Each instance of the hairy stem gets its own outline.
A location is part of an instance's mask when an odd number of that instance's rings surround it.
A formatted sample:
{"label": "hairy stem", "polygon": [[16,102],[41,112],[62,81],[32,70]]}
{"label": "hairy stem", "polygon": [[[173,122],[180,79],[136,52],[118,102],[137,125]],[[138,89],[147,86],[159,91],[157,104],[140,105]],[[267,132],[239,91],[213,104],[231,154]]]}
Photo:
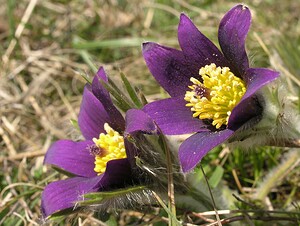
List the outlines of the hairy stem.
{"label": "hairy stem", "polygon": [[[172,166],[172,160],[171,153],[168,147],[164,136],[162,134],[161,136],[162,140],[164,149],[166,154],[167,167],[168,181],[168,206],[171,210],[172,215],[176,217],[176,210],[175,201],[174,190],[174,186]],[[171,225],[172,226],[177,224],[176,220],[175,218],[170,216],[170,220],[169,225]]]}
{"label": "hairy stem", "polygon": [[260,187],[257,191],[256,196],[256,198],[262,201],[264,201],[267,195],[268,195],[272,188],[276,186],[294,167],[300,163],[300,158],[299,160],[300,154],[300,150],[298,149],[293,149],[283,162],[268,174],[265,180],[261,183]]}

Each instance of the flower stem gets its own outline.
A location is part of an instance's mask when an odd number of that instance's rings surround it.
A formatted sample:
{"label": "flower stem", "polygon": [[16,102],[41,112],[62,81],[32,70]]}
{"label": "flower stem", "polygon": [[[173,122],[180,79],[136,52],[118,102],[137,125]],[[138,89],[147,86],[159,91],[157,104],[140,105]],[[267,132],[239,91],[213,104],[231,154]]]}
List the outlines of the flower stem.
{"label": "flower stem", "polygon": [[216,208],[216,206],[214,198],[210,188],[208,180],[203,168],[201,164],[200,163],[200,167],[203,174],[208,187],[208,188],[211,198],[214,210],[215,211],[218,224],[220,226],[222,225],[220,219],[218,212]]}
{"label": "flower stem", "polygon": [[256,198],[259,200],[264,201],[267,195],[268,195],[272,188],[276,186],[295,166],[299,164],[300,160],[299,161],[300,154],[300,150],[298,149],[294,149],[287,157],[285,161],[284,161],[267,175],[266,180],[262,182],[262,183],[256,193]]}
{"label": "flower stem", "polygon": [[[170,226],[174,226],[177,225],[176,214],[175,198],[174,193],[174,186],[172,166],[172,159],[170,149],[169,149],[165,139],[164,135],[161,135],[161,137],[163,145],[164,150],[166,154],[167,167],[168,183],[168,206],[173,216],[169,216],[169,224]],[[175,220],[174,218],[175,215]]]}

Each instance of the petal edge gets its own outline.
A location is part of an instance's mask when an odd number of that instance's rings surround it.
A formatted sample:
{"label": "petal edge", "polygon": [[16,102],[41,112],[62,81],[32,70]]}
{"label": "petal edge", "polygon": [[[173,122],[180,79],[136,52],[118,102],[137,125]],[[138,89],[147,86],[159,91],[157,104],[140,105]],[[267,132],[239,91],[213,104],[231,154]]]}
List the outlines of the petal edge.
{"label": "petal edge", "polygon": [[185,106],[186,102],[182,97],[171,98],[155,101],[144,106],[143,111],[147,113],[155,122],[162,132],[168,135],[174,135],[185,134],[202,131],[207,131],[206,126],[201,120],[192,117],[192,113],[190,109]]}
{"label": "petal edge", "polygon": [[182,143],[179,149],[179,153],[178,153],[181,166],[184,173],[191,171],[201,160],[209,151],[223,142],[229,138],[234,132],[234,131],[227,129],[224,130],[215,132],[202,132],[194,134]]}
{"label": "petal edge", "polygon": [[[189,63],[194,65],[198,70],[202,67],[206,65],[211,65],[209,64],[214,63],[218,66],[228,66],[227,60],[224,57],[220,50],[215,46],[213,42],[209,40],[206,36],[202,34],[190,19],[189,17],[182,13],[180,17],[180,21],[178,27],[178,40],[181,48],[184,54],[189,61]],[[199,73],[195,74],[196,75]]]}
{"label": "petal edge", "polygon": [[45,155],[44,164],[50,164],[62,169],[75,175],[86,177],[91,177],[96,176],[94,169],[94,161],[95,161],[94,157],[89,153],[88,146],[94,143],[91,141],[86,141],[76,142],[69,140],[59,140],[52,144]]}
{"label": "petal edge", "polygon": [[224,55],[229,62],[232,70],[234,74],[240,76],[238,77],[243,77],[245,71],[249,68],[249,64],[248,59],[245,48],[245,40],[251,24],[251,14],[249,8],[241,4],[234,7],[226,13],[220,23],[219,28],[219,32],[218,37],[220,46]]}
{"label": "petal edge", "polygon": [[190,77],[198,74],[199,68],[191,66],[186,59],[183,53],[179,50],[167,47],[162,46],[156,43],[148,42],[143,44],[143,56],[146,63],[150,71],[154,77],[163,88],[172,96],[177,96],[184,95],[188,85],[190,84]]}

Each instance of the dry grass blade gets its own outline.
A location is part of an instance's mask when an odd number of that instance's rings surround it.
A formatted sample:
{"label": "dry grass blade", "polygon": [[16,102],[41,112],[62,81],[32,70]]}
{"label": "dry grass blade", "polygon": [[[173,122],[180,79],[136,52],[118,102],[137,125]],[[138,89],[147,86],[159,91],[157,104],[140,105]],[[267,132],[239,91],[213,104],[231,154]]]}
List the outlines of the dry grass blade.
{"label": "dry grass blade", "polygon": [[12,40],[9,45],[5,53],[2,58],[4,65],[8,63],[9,58],[15,47],[17,43],[17,39],[19,39],[22,34],[24,30],[25,26],[29,20],[36,5],[38,1],[39,0],[31,0],[29,3],[27,8],[23,16],[19,25],[16,30],[15,35],[15,39]]}

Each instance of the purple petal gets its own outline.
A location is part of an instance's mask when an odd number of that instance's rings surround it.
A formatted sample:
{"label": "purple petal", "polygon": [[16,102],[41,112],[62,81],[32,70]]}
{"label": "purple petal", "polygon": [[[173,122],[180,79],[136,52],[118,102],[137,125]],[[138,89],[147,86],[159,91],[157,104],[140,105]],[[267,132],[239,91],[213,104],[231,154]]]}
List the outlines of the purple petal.
{"label": "purple petal", "polygon": [[247,84],[247,90],[241,101],[251,96],[255,93],[261,88],[272,81],[279,77],[279,72],[275,71],[265,68],[251,68],[247,70],[245,76],[245,81]]}
{"label": "purple petal", "polygon": [[189,107],[185,106],[187,102],[181,97],[175,97],[177,98],[172,98],[156,101],[146,105],[143,109],[155,122],[162,131],[164,133],[168,135],[175,135],[184,134],[201,131],[205,131],[205,124],[201,120],[192,117],[192,113]]}
{"label": "purple petal", "polygon": [[132,181],[134,181],[132,174],[130,162],[129,163],[128,158],[124,159],[120,159],[112,160],[107,163],[106,171],[104,172],[102,177],[101,182],[98,186],[102,191],[106,190],[110,190],[114,188],[121,188],[125,186],[125,185],[132,184]]}
{"label": "purple petal", "polygon": [[124,143],[126,151],[127,158],[129,163],[131,167],[132,168],[136,168],[136,159],[135,157],[139,155],[140,150],[132,143],[127,139],[124,139]]}
{"label": "purple petal", "polygon": [[274,80],[279,76],[279,73],[265,68],[251,68],[246,71],[245,77],[247,85],[247,90],[240,102],[233,110],[229,119],[228,128],[235,129],[243,124],[252,118],[258,116],[262,111],[262,105],[258,101],[257,97],[252,97],[256,92],[264,86]]}
{"label": "purple petal", "polygon": [[84,89],[81,105],[79,114],[78,119],[78,123],[81,131],[83,135],[86,139],[90,140],[95,137],[99,138],[99,134],[105,132],[104,127],[104,123],[109,122],[110,118],[103,106],[100,102],[94,95],[89,88],[88,84]]}
{"label": "purple petal", "polygon": [[246,123],[250,123],[252,124],[248,124],[251,128],[251,125],[256,124],[261,118],[261,115],[263,110],[262,106],[259,101],[259,98],[255,95],[253,95],[242,102],[234,109],[233,110],[229,119],[228,125],[227,128],[228,128],[235,131],[236,130]]}
{"label": "purple petal", "polygon": [[[108,78],[103,67],[101,66],[98,70],[96,74],[97,74],[97,76],[106,82],[108,82]],[[107,93],[108,95],[108,92]]]}
{"label": "purple petal", "polygon": [[53,182],[46,186],[42,194],[42,198],[41,205],[42,213],[45,218],[51,215],[56,212],[70,208],[74,207],[76,201],[80,201],[83,200],[83,194],[96,191],[99,189],[96,185],[100,182],[102,176],[96,176],[91,178],[77,177],[72,178],[64,180]]}
{"label": "purple petal", "polygon": [[197,76],[199,73],[199,66],[195,67],[190,64],[186,59],[184,55],[181,51],[171,48],[165,47],[155,43],[148,42],[143,44],[143,55],[146,63],[150,71],[155,78],[158,82],[171,96],[175,96],[184,95],[190,82],[190,77]]}
{"label": "purple petal", "polygon": [[181,145],[179,149],[179,158],[183,172],[187,172],[193,169],[209,151],[223,142],[229,138],[234,132],[234,131],[227,129],[225,129],[225,130],[213,132],[203,132],[197,133],[193,135],[184,141]]}
{"label": "purple petal", "polygon": [[92,85],[92,91],[93,93],[96,97],[102,104],[104,108],[109,116],[109,120],[107,122],[112,128],[120,132],[125,130],[125,121],[122,115],[119,111],[114,105],[107,90],[104,88],[100,82],[100,80],[107,82],[108,79],[103,68],[101,66],[93,80]]}
{"label": "purple petal", "polygon": [[157,128],[157,127],[154,122],[146,113],[141,110],[135,109],[131,109],[126,112],[126,116],[125,119],[126,123],[125,136],[128,139],[125,139],[125,146],[128,160],[129,160],[133,168],[136,165],[135,162],[136,161],[135,156],[138,156],[140,151],[137,149],[133,143],[130,143],[129,138],[134,139],[135,135],[138,135],[138,132],[140,132],[148,134],[154,134],[158,133]]}
{"label": "purple petal", "polygon": [[185,14],[181,14],[180,18],[180,22],[178,28],[178,38],[180,46],[184,54],[189,61],[189,63],[194,65],[198,70],[202,67],[206,65],[211,65],[209,64],[214,63],[218,66],[228,66],[228,64],[222,53],[220,51],[208,38],[201,33],[193,23]]}
{"label": "purple petal", "polygon": [[53,182],[46,186],[46,187],[42,194],[42,212],[44,217],[47,217],[52,214],[58,211],[73,207],[77,201],[83,200],[83,194],[99,191],[111,190],[117,188],[122,188],[133,183],[135,178],[132,177],[132,173],[130,165],[127,159],[119,159],[115,160],[108,161],[106,171],[102,175],[89,178],[79,177],[75,177],[70,179]]}
{"label": "purple petal", "polygon": [[251,24],[251,14],[249,9],[244,5],[237,5],[225,14],[223,18],[220,23],[219,30],[219,43],[224,55],[227,59],[232,67],[231,70],[234,73],[242,77],[245,72],[249,67],[248,58],[245,49],[245,40],[249,29]]}
{"label": "purple petal", "polygon": [[153,121],[144,111],[136,109],[131,109],[126,112],[125,122],[126,120],[126,126],[125,133],[130,134],[135,133],[140,131],[144,133],[150,134],[154,134],[157,133],[157,128],[154,122]]}
{"label": "purple petal", "polygon": [[88,147],[94,143],[91,141],[86,141],[76,142],[68,140],[59,140],[51,145],[47,152],[45,156],[44,163],[53,165],[73,174],[80,176],[87,177],[92,177],[96,175],[94,168],[94,164],[95,158],[89,153]]}

